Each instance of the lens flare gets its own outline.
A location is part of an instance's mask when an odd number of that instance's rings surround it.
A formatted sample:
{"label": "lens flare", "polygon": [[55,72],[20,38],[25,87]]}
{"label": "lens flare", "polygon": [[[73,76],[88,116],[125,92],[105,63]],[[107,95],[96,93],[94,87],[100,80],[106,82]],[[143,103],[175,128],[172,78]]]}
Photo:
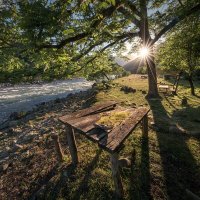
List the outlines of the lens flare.
{"label": "lens flare", "polygon": [[145,58],[149,56],[150,52],[149,48],[147,47],[142,47],[139,51],[139,55],[141,58]]}

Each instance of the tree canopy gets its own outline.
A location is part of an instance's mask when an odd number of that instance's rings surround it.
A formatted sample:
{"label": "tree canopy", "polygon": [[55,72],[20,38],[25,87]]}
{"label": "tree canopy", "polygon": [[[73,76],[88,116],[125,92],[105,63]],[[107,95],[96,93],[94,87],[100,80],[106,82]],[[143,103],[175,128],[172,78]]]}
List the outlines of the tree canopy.
{"label": "tree canopy", "polygon": [[159,64],[160,68],[167,70],[174,71],[182,71],[188,74],[188,79],[190,82],[192,91],[191,91],[194,96],[194,92],[192,80],[193,75],[195,71],[195,70],[200,69],[200,22],[199,17],[197,18],[192,17],[192,18],[187,19],[185,23],[180,26],[176,28],[176,30],[167,37],[164,43],[160,45],[157,57],[158,59]]}
{"label": "tree canopy", "polygon": [[0,64],[1,70],[9,69],[11,70],[24,68],[28,71],[34,69],[44,71],[53,70],[53,73],[58,73],[62,76],[69,74],[73,74],[80,71],[86,67],[104,52],[110,55],[109,49],[113,51],[117,51],[123,46],[126,41],[131,42],[137,37],[141,44],[151,46],[159,40],[164,34],[178,23],[191,14],[197,14],[200,7],[198,0],[155,0],[150,1],[144,0],[99,0],[95,1],[89,0],[68,0],[64,1],[58,0],[4,0],[1,4],[0,23],[2,31],[0,33],[0,56],[1,62]]}

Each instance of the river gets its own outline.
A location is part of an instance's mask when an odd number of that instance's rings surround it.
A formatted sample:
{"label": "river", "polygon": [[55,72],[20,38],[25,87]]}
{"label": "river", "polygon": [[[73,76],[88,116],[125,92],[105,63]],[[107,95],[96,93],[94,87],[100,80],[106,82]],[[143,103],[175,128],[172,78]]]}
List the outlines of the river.
{"label": "river", "polygon": [[81,78],[77,78],[77,79],[57,81],[55,81],[48,83],[36,84],[32,84],[28,85],[28,84],[17,85],[10,87],[1,86],[0,89],[0,123],[1,123],[7,120],[9,116],[12,112],[16,112],[27,111],[31,110],[38,104],[59,98],[63,98],[67,96],[68,94],[86,90],[92,87],[93,82],[86,81],[86,80]]}

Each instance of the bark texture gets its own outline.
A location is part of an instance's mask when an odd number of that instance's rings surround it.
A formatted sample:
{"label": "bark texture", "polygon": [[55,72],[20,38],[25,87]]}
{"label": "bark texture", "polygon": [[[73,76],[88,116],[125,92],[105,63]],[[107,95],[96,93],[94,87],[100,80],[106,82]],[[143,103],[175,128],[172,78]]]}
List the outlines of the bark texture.
{"label": "bark texture", "polygon": [[189,75],[188,79],[190,86],[191,90],[191,94],[195,96],[195,89],[192,76],[193,75]]}
{"label": "bark texture", "polygon": [[148,80],[148,88],[149,86],[148,91],[147,98],[155,98],[159,97],[157,83],[157,79],[156,66],[154,61],[154,57],[153,56],[149,56],[147,59],[147,64]]}

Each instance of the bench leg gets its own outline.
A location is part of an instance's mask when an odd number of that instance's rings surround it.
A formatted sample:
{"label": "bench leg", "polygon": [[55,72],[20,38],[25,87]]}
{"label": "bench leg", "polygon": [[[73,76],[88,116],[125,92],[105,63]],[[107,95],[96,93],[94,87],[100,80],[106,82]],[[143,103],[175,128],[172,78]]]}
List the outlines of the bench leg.
{"label": "bench leg", "polygon": [[149,116],[145,115],[142,120],[142,132],[144,136],[148,136],[148,117]]}
{"label": "bench leg", "polygon": [[118,159],[119,157],[117,153],[114,153],[113,155],[112,153],[110,157],[111,165],[112,174],[114,182],[115,190],[117,197],[118,198],[122,198],[123,196],[123,189],[120,173],[119,168],[119,164]]}
{"label": "bench leg", "polygon": [[70,155],[71,153],[72,163],[75,165],[79,164],[78,163],[78,157],[76,143],[74,133],[74,131],[71,126],[67,126],[66,129],[67,135],[67,139],[69,147]]}

